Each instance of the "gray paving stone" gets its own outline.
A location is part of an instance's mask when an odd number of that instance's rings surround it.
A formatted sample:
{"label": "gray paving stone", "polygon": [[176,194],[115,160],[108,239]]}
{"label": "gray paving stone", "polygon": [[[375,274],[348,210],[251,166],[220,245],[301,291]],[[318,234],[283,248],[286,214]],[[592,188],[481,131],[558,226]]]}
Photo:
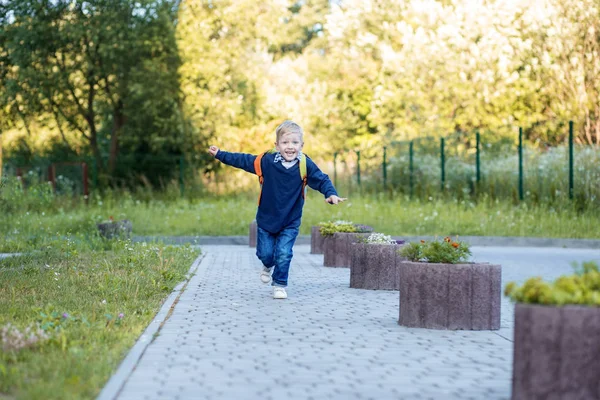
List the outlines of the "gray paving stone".
{"label": "gray paving stone", "polygon": [[[205,256],[158,335],[147,347],[133,370],[117,373],[122,380],[120,393],[108,398],[129,399],[316,399],[506,399],[510,397],[512,366],[513,305],[503,297],[501,304],[501,329],[497,331],[438,331],[406,328],[398,325],[398,292],[349,289],[349,269],[322,267],[323,255],[311,255],[307,244],[295,247],[287,301],[272,300],[272,287],[260,283],[259,276],[261,266],[252,249],[245,246],[203,246]],[[540,275],[549,280],[571,271],[570,261],[600,259],[598,250],[514,248],[472,248],[475,260],[501,264],[503,285],[512,279],[521,282],[531,276]]]}

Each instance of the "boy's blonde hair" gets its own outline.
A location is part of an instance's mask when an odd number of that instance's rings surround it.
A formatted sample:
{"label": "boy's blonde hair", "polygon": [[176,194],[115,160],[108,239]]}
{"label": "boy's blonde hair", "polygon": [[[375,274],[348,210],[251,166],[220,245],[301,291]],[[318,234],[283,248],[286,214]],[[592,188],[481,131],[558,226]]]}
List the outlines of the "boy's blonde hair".
{"label": "boy's blonde hair", "polygon": [[276,141],[279,142],[280,138],[285,134],[292,133],[296,133],[300,134],[302,141],[303,139],[303,131],[301,127],[296,123],[290,120],[286,120],[280,124],[276,129]]}

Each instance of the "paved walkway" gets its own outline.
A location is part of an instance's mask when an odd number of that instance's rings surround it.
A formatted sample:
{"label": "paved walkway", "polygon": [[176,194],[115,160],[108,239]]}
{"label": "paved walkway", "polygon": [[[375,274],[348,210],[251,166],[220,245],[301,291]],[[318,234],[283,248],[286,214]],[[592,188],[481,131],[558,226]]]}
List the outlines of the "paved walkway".
{"label": "paved walkway", "polygon": [[[322,267],[323,255],[309,255],[309,245],[300,245],[295,247],[287,300],[273,300],[271,287],[260,283],[259,274],[261,266],[252,249],[245,246],[203,246],[203,259],[195,264],[196,272],[180,295],[175,292],[100,395],[100,399],[284,399],[288,400],[301,399],[509,399],[511,386],[513,307],[505,298],[502,303],[502,328],[498,331],[442,331],[404,328],[398,325],[399,299],[398,292],[349,289],[349,270]],[[600,260],[599,250],[576,249],[505,247],[473,247],[474,260],[500,263],[503,267],[503,282],[541,275],[550,280],[571,270],[570,261]]]}

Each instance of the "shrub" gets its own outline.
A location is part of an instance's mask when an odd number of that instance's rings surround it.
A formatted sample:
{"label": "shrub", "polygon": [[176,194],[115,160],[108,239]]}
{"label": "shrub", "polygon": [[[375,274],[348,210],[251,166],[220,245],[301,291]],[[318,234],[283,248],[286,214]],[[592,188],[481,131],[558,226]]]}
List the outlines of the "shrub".
{"label": "shrub", "polygon": [[543,281],[541,277],[533,277],[527,280],[522,286],[518,286],[515,282],[509,282],[505,287],[504,294],[515,302],[530,304],[553,305],[560,306],[570,304],[592,306],[600,307],[600,272],[598,264],[592,261],[584,262],[581,266],[573,265],[576,272],[572,275],[564,275],[550,283]]}
{"label": "shrub", "polygon": [[436,240],[432,241],[421,240],[419,243],[413,242],[405,246],[400,250],[400,254],[411,261],[418,262],[441,263],[446,263],[455,264],[467,261],[471,253],[467,244],[459,241],[453,241],[450,237],[446,237],[440,241]]}
{"label": "shrub", "polygon": [[16,178],[3,178],[0,184],[0,213],[8,215],[22,211],[48,211],[51,207],[55,199],[52,186],[49,182],[37,183],[29,185],[25,191],[22,179]]}

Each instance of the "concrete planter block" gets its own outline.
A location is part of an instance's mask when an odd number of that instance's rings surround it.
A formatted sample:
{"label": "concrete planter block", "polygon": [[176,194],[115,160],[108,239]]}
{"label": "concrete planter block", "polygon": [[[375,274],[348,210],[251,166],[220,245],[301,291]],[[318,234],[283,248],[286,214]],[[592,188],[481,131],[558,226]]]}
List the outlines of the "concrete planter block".
{"label": "concrete planter block", "polygon": [[570,399],[600,399],[600,307],[570,306],[559,307],[527,304],[516,304],[515,310],[512,400]]}
{"label": "concrete planter block", "polygon": [[400,307],[399,322],[401,326],[435,329],[464,330],[496,330],[500,328],[501,272],[501,266],[486,263],[440,264],[407,261],[402,263],[399,273]]}
{"label": "concrete planter block", "polygon": [[128,220],[120,220],[118,221],[113,221],[105,223],[100,223],[96,225],[98,229],[101,237],[108,239],[119,238],[131,238],[132,230],[132,222]]}
{"label": "concrete planter block", "polygon": [[377,244],[355,243],[351,245],[350,274],[350,287],[360,289],[383,290],[399,290],[399,285],[398,272],[401,265],[407,259],[398,254],[401,247],[400,245],[384,244]]}
{"label": "concrete planter block", "polygon": [[350,267],[350,245],[356,243],[360,237],[368,236],[368,233],[335,233],[331,236],[325,237],[324,244],[324,266],[329,267]]}
{"label": "concrete planter block", "polygon": [[320,226],[311,226],[311,243],[310,254],[324,254],[324,240],[325,238],[321,235],[320,230]]}
{"label": "concrete planter block", "polygon": [[255,220],[250,223],[249,228],[249,247],[256,247],[257,245],[257,224]]}

